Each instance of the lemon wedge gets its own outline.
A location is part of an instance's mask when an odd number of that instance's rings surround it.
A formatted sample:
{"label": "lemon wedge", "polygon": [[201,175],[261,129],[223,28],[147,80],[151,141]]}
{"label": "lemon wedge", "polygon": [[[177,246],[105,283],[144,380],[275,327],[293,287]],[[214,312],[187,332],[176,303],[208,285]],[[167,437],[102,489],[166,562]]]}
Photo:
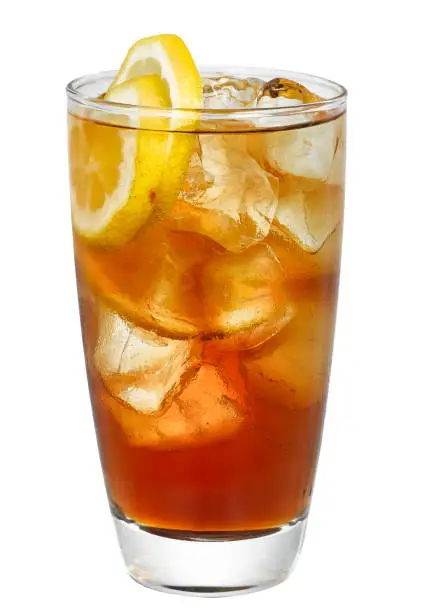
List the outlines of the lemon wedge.
{"label": "lemon wedge", "polygon": [[[164,34],[141,39],[130,48],[124,61],[110,88],[110,90],[129,79],[143,75],[157,74],[168,89],[170,107],[178,109],[203,109],[203,89],[201,77],[188,48],[180,37],[170,34]],[[192,153],[196,145],[196,137],[192,134],[196,129],[199,119],[198,114],[178,112],[172,114],[168,120],[164,119],[164,129],[169,131],[169,138],[167,148],[167,158],[164,162],[166,171],[156,191],[156,208],[160,216],[164,215],[173,205],[182,186],[184,175],[188,167]]]}
{"label": "lemon wedge", "polygon": [[[149,111],[133,113],[129,111],[121,120],[126,127],[107,124],[105,115],[82,118],[71,115],[69,119],[69,144],[73,227],[80,236],[96,247],[117,248],[128,242],[149,219],[154,210],[163,212],[174,203],[195,144],[194,130],[196,121]],[[145,107],[164,108],[198,108],[202,106],[202,89],[200,76],[187,48],[181,39],[172,35],[163,35],[141,40],[131,47],[115,80],[104,97],[106,101]]]}
{"label": "lemon wedge", "polygon": [[166,34],[142,39],[136,42],[130,49],[110,89],[127,80],[135,77],[153,74],[158,74],[168,87],[172,108],[201,108],[203,104],[202,84],[200,75],[192,57],[187,47],[181,38],[176,35]]}
{"label": "lemon wedge", "polygon": [[[79,235],[101,247],[117,247],[130,240],[152,213],[156,191],[165,167],[162,162],[165,156],[166,136],[153,132],[123,128],[96,122],[92,120],[69,116],[69,143],[72,214],[74,228]],[[105,99],[133,104],[160,106],[168,103],[168,91],[159,76],[152,75],[147,77],[138,77],[114,88]]]}

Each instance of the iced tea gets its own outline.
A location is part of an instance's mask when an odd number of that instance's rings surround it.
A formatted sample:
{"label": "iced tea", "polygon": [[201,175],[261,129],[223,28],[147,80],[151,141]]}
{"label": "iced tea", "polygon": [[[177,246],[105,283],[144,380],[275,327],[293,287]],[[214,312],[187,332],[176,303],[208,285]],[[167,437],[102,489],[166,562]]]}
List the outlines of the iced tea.
{"label": "iced tea", "polygon": [[[266,532],[305,518],[310,503],[326,401],[335,321],[343,218],[345,138],[344,104],[323,108],[322,97],[295,80],[206,74],[202,81],[204,113],[197,121],[176,121],[174,130],[153,117],[136,127],[122,115],[115,119],[114,109],[85,111],[73,102],[69,116],[70,154],[76,268],[84,345],[91,398],[107,490],[115,517],[156,533],[184,533],[221,538],[225,534]],[[128,200],[118,213],[114,201],[127,173]],[[84,217],[83,201],[89,201],[87,232]],[[157,160],[169,154],[162,172]],[[155,188],[147,176],[159,173]],[[133,87],[142,88],[146,83],[135,79]],[[134,165],[127,161],[128,151],[133,151]],[[111,212],[102,213],[103,201]]]}
{"label": "iced tea", "polygon": [[[177,201],[166,218],[148,222],[127,245],[111,250],[95,248],[74,237],[88,374],[107,486],[111,500],[123,515],[148,526],[197,531],[250,530],[278,526],[303,514],[309,504],[323,418],[332,346],[341,237],[343,188],[336,176],[317,178],[295,176],[270,167],[266,154],[267,133],[195,135],[203,155],[194,154]],[[304,131],[319,131],[321,140],[337,132],[332,164],[341,164],[343,117],[313,127],[271,133],[272,142],[283,151],[295,140],[304,140]],[[105,140],[114,127],[94,125],[94,138]],[[299,232],[311,249],[304,250]],[[73,123],[86,120],[72,117]]]}

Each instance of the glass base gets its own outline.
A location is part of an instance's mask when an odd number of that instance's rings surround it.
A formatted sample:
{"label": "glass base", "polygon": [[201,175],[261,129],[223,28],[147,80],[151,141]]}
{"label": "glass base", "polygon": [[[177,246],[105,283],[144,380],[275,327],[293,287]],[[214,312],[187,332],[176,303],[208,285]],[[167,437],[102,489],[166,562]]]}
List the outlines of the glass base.
{"label": "glass base", "polygon": [[307,520],[305,516],[278,528],[260,531],[240,532],[217,532],[207,533],[166,530],[143,527],[120,516],[114,518],[119,542],[129,574],[134,580],[146,587],[170,593],[207,597],[219,597],[259,591],[277,585],[286,579],[294,565],[303,543]]}

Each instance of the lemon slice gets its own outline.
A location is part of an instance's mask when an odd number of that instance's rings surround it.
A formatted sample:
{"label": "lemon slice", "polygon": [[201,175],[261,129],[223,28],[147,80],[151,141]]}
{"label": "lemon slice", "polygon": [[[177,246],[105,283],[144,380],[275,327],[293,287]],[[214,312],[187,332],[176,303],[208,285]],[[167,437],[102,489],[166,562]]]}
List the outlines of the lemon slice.
{"label": "lemon slice", "polygon": [[[163,213],[172,206],[180,189],[195,143],[195,130],[197,118],[183,117],[180,112],[169,116],[147,110],[128,114],[120,118],[131,129],[103,123],[104,115],[100,117],[101,123],[74,117],[70,117],[70,158],[73,226],[81,237],[100,247],[115,248],[127,243],[146,222],[154,210]],[[131,47],[116,78],[105,95],[105,100],[132,105],[158,108],[200,108],[202,104],[202,88],[200,76],[188,49],[179,37],[172,35],[162,35],[140,40]]]}
{"label": "lemon slice", "polygon": [[165,34],[142,39],[136,42],[130,49],[110,89],[129,79],[143,75],[158,74],[168,86],[172,108],[202,108],[203,103],[202,84],[198,70],[188,49],[180,37],[169,34]]}
{"label": "lemon slice", "polygon": [[[89,241],[103,247],[117,247],[128,241],[146,221],[152,212],[156,194],[164,169],[168,136],[159,132],[127,129],[70,116],[69,121],[69,147],[70,159],[73,225],[78,234]],[[132,79],[113,88],[106,96],[107,100],[147,106],[166,106],[169,100],[168,91],[158,74]],[[150,119],[151,127],[156,127],[155,120]]]}
{"label": "lemon slice", "polygon": [[[178,109],[203,109],[203,89],[201,77],[189,50],[181,38],[176,35],[164,34],[141,39],[131,47],[110,89],[131,78],[149,74],[157,74],[168,89],[171,107]],[[164,119],[164,129],[170,131],[167,149],[166,171],[158,187],[156,194],[156,207],[159,214],[164,216],[175,202],[180,189],[194,149],[196,145],[196,137],[192,134],[196,129],[199,119],[198,114],[178,112],[172,114],[168,120]]]}

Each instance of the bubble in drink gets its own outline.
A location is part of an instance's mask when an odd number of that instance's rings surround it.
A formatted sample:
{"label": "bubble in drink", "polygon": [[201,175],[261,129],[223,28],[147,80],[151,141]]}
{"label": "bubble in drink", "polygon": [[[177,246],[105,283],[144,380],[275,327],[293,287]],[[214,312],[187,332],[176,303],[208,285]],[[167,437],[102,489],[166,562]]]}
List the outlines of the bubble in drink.
{"label": "bubble in drink", "polygon": [[191,343],[185,340],[178,340],[163,338],[153,331],[148,331],[131,325],[114,312],[103,309],[99,316],[99,331],[94,356],[94,363],[103,380],[105,385],[112,395],[128,404],[137,411],[145,413],[155,412],[160,408],[166,396],[178,383],[190,354]]}
{"label": "bubble in drink", "polygon": [[239,252],[264,239],[270,230],[277,204],[278,180],[263,170],[259,165],[246,151],[245,137],[239,136],[228,136],[224,138],[210,135],[200,135],[201,153],[195,152],[178,201],[169,216],[170,226],[176,229],[195,232],[205,235],[232,252]]}
{"label": "bubble in drink", "polygon": [[207,77],[202,79],[203,84],[204,106],[207,109],[230,109],[254,107],[258,98],[261,94],[264,81],[256,78],[241,79],[226,75],[221,76]]}
{"label": "bubble in drink", "polygon": [[202,271],[202,287],[208,337],[219,338],[220,348],[237,349],[250,349],[263,343],[281,330],[291,318],[293,310],[284,288],[284,277],[280,263],[269,246],[257,245],[240,254],[225,253],[212,260]]}

